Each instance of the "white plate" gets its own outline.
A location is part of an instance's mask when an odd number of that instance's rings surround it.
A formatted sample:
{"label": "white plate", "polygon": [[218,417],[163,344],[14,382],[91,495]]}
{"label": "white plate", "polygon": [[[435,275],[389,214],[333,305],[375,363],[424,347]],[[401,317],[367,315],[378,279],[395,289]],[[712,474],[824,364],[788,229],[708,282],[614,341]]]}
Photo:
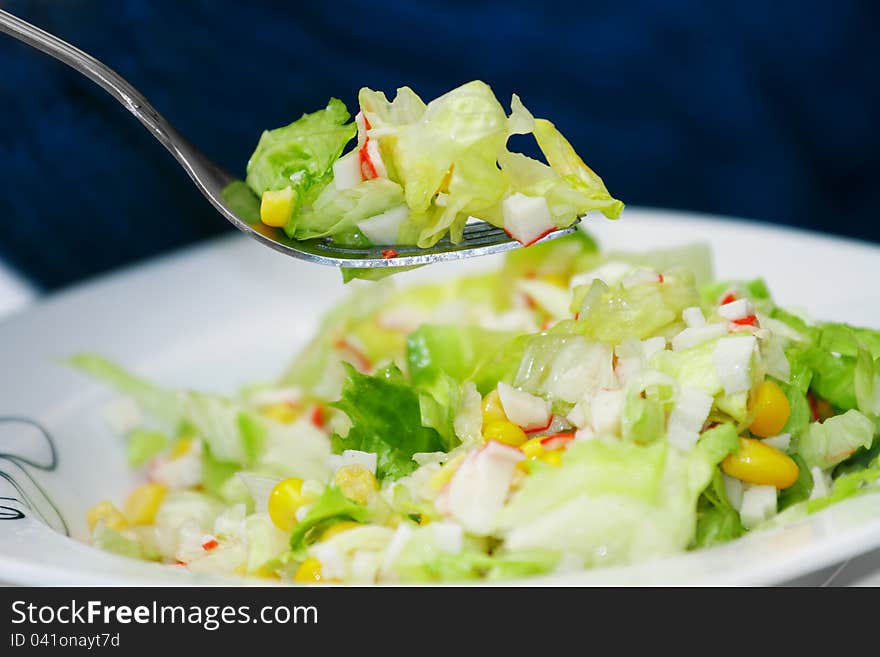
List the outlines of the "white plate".
{"label": "white plate", "polygon": [[[105,497],[120,501],[138,478],[126,468],[122,446],[105,426],[98,409],[112,394],[69,370],[59,361],[80,350],[97,351],[165,384],[231,391],[242,382],[274,378],[312,331],[321,312],[345,293],[338,272],[286,258],[242,237],[232,236],[92,282],[54,296],[0,325],[0,493],[0,516],[0,581],[23,584],[91,584],[204,583],[224,581],[102,553],[81,542],[86,533],[84,514],[89,505]],[[593,220],[589,227],[606,248],[645,249],[705,240],[713,246],[718,276],[736,278],[765,277],[779,304],[809,310],[814,317],[880,327],[880,311],[875,284],[880,278],[880,247],[752,223],[678,213],[629,209],[620,223]],[[837,506],[793,527],[755,534],[734,543],[659,561],[532,581],[559,584],[770,584],[808,574],[880,546],[880,496],[866,496]],[[437,265],[400,276],[402,280],[442,278],[459,271],[491,265],[485,261]]]}

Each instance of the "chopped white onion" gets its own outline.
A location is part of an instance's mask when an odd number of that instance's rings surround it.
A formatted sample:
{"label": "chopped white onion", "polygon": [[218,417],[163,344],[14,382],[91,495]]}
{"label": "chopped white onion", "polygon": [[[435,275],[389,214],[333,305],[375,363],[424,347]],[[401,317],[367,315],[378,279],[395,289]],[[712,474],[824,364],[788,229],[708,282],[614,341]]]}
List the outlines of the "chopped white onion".
{"label": "chopped white onion", "polygon": [[728,500],[733,507],[738,511],[740,510],[742,503],[744,490],[742,481],[724,474],[722,475],[724,483],[725,490]]}
{"label": "chopped white onion", "polygon": [[333,165],[334,185],[339,191],[353,188],[362,181],[362,178],[358,151],[354,150],[336,161]]}
{"label": "chopped white onion", "polygon": [[527,196],[517,192],[502,201],[502,208],[505,230],[515,239],[524,245],[528,245],[556,228],[546,200],[543,196]]}
{"label": "chopped white onion", "polygon": [[757,342],[754,336],[722,338],[718,341],[713,352],[713,361],[715,369],[725,391],[728,395],[746,391],[751,387],[751,379],[750,366],[752,355],[757,347]]}
{"label": "chopped white onion", "polygon": [[670,416],[667,429],[667,438],[670,443],[679,449],[690,450],[696,443],[703,425],[711,409],[713,398],[700,390],[683,386],[679,391],[677,399]]}
{"label": "chopped white onion", "polygon": [[702,327],[706,325],[706,320],[701,309],[695,306],[684,309],[682,313],[682,318],[686,325],[690,328]]}
{"label": "chopped white onion", "polygon": [[671,342],[673,351],[679,351],[694,347],[705,342],[715,339],[727,334],[727,325],[723,323],[715,323],[700,327],[686,328],[672,338]]}
{"label": "chopped white onion", "polygon": [[763,443],[780,450],[780,451],[787,452],[789,448],[791,440],[791,433],[783,433],[778,435],[764,439]]}
{"label": "chopped white onion", "polygon": [[569,282],[572,289],[581,285],[590,285],[595,280],[601,280],[607,285],[612,285],[618,282],[626,276],[633,268],[631,264],[615,261],[610,261],[591,271],[574,275]]}
{"label": "chopped white onion", "polygon": [[593,429],[597,435],[608,434],[619,435],[621,418],[625,397],[623,390],[599,390],[594,396],[591,406],[591,417]]}
{"label": "chopped white onion", "polygon": [[751,529],[775,515],[777,508],[777,489],[773,486],[750,486],[744,491],[740,511],[741,522],[745,528]]}
{"label": "chopped white onion", "polygon": [[718,314],[728,320],[732,321],[745,318],[754,315],[755,309],[751,302],[745,298],[740,298],[726,304],[722,305],[718,308]]}
{"label": "chopped white onion", "polygon": [[543,428],[550,422],[551,406],[548,401],[524,391],[519,390],[503,382],[499,382],[498,389],[499,396],[503,409],[509,420],[527,430]]}
{"label": "chopped white onion", "polygon": [[442,551],[451,554],[457,554],[462,551],[463,545],[464,534],[462,526],[457,523],[448,521],[430,523],[430,526],[433,531],[437,546]]}

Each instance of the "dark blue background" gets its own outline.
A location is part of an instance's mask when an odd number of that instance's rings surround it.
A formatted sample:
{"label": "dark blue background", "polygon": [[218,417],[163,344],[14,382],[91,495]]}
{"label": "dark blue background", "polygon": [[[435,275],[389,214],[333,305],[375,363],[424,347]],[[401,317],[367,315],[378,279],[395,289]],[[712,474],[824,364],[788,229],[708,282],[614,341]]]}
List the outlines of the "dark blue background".
{"label": "dark blue background", "polygon": [[[262,129],[282,125],[338,96],[352,106],[361,84],[389,91],[407,83],[427,99],[475,77],[489,82],[504,103],[515,90],[535,114],[552,119],[603,177],[612,193],[632,205],[662,206],[736,215],[880,241],[880,130],[877,2],[815,2],[589,1],[570,6],[545,2],[379,2],[340,0],[329,2],[223,2],[168,0],[13,0],[0,5],[63,37],[112,66],[139,88],[186,136],[232,171],[240,173]],[[49,289],[228,229],[157,142],[104,92],[62,65],[0,35],[0,255]]]}

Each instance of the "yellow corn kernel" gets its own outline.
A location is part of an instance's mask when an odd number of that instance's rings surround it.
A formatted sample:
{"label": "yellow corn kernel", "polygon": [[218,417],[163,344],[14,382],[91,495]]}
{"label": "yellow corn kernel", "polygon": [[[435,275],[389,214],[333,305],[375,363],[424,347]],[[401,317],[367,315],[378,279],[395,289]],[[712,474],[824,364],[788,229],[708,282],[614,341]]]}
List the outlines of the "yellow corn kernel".
{"label": "yellow corn kernel", "polygon": [[372,494],[378,491],[378,483],[374,475],[364,465],[354,464],[339,468],[334,478],[334,483],[346,497],[361,504],[366,504]]}
{"label": "yellow corn kernel", "polygon": [[282,227],[286,226],[293,212],[294,206],[294,197],[292,187],[286,187],[285,189],[274,191],[265,191],[262,195],[260,210],[260,217],[263,224],[274,227]]}
{"label": "yellow corn kernel", "polygon": [[496,421],[483,426],[483,438],[487,441],[493,440],[514,447],[518,447],[527,441],[527,437],[523,429],[509,421]]}
{"label": "yellow corn kernel", "polygon": [[555,450],[544,453],[539,459],[544,462],[555,467],[561,466],[561,454],[559,450]]}
{"label": "yellow corn kernel", "polygon": [[352,521],[343,521],[334,524],[324,531],[321,535],[320,540],[325,541],[341,533],[361,526],[359,523]]}
{"label": "yellow corn kernel", "polygon": [[486,395],[482,402],[482,418],[484,427],[494,422],[503,421],[509,421],[501,403],[500,397],[497,389],[494,389]]}
{"label": "yellow corn kernel", "polygon": [[528,458],[537,458],[544,454],[545,451],[541,443],[543,437],[537,437],[527,440],[518,447],[526,456]]}
{"label": "yellow corn kernel", "polygon": [[293,477],[277,483],[270,493],[268,501],[268,512],[274,524],[281,530],[289,533],[297,523],[296,512],[305,502],[302,493],[303,480]]}
{"label": "yellow corn kernel", "polygon": [[298,568],[294,575],[294,581],[301,584],[322,582],[321,564],[319,560],[308,556]]}
{"label": "yellow corn kernel", "polygon": [[295,421],[300,414],[297,408],[288,403],[280,402],[281,403],[270,404],[262,409],[262,413],[271,419],[283,424],[289,424]]}
{"label": "yellow corn kernel", "polygon": [[127,498],[124,505],[124,514],[130,524],[135,525],[145,525],[152,524],[159,508],[167,492],[166,486],[156,483],[147,483],[136,488]]}
{"label": "yellow corn kernel", "polygon": [[784,489],[789,487],[797,481],[799,474],[798,466],[790,457],[779,450],[763,443],[759,440],[747,438],[740,438],[740,447],[739,451],[726,457],[722,462],[722,470],[730,476],[755,485],[771,485],[779,489]]}
{"label": "yellow corn kernel", "polygon": [[90,531],[93,531],[98,522],[103,521],[104,525],[109,528],[118,531],[125,529],[128,525],[127,521],[122,513],[112,502],[105,500],[90,508],[87,512],[86,518]]}
{"label": "yellow corn kernel", "polygon": [[789,402],[785,394],[777,384],[771,381],[765,381],[759,385],[752,398],[751,409],[753,420],[749,428],[752,434],[762,437],[771,437],[780,433],[787,423],[791,411]]}
{"label": "yellow corn kernel", "polygon": [[169,453],[169,459],[177,459],[187,454],[190,450],[193,443],[193,439],[189,437],[183,437],[178,439],[172,447]]}
{"label": "yellow corn kernel", "polygon": [[557,286],[568,290],[569,284],[568,278],[558,273],[548,274],[541,277],[543,281]]}
{"label": "yellow corn kernel", "polygon": [[266,579],[280,579],[278,573],[273,569],[269,568],[265,565],[262,565],[251,573],[251,576]]}

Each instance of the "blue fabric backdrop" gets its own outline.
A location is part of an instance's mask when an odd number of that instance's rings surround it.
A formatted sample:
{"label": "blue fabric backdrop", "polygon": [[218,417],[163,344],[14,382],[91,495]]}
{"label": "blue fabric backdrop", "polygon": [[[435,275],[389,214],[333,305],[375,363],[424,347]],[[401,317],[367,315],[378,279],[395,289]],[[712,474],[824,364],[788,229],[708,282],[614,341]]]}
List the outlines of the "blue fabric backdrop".
{"label": "blue fabric backdrop", "polygon": [[[534,113],[553,119],[604,179],[614,194],[628,203],[716,212],[879,240],[880,96],[877,83],[879,4],[865,1],[814,2],[590,1],[570,5],[545,2],[363,2],[225,2],[165,0],[13,0],[0,5],[64,37],[108,63],[142,90],[183,133],[231,170],[240,173],[262,129],[285,124],[337,95],[351,106],[362,84],[390,91],[407,83],[427,99],[474,77],[488,81],[504,101],[516,90]],[[45,288],[55,287],[228,229],[159,145],[101,90],[56,62],[0,35],[0,254]]]}

